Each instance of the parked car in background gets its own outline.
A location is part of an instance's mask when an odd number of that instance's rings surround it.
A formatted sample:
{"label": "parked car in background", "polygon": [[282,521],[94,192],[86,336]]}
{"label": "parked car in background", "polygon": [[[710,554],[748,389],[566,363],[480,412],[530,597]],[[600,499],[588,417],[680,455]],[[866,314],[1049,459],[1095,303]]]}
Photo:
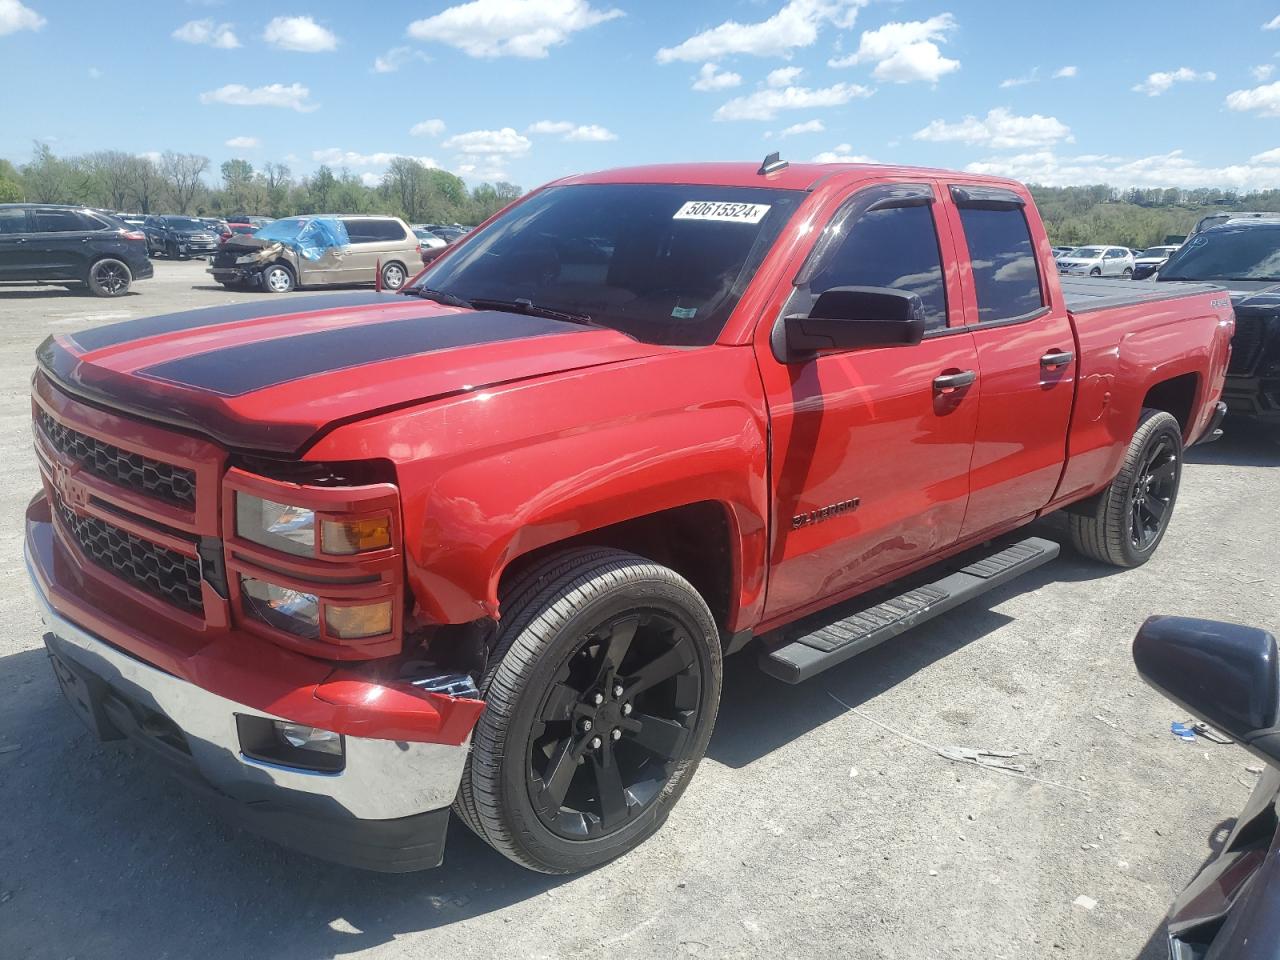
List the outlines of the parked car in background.
{"label": "parked car in background", "polygon": [[144,233],[109,215],[74,206],[46,204],[0,204],[0,282],[49,283],[73,288],[83,286],[96,296],[115,297],[127,293],[134,281],[153,277],[153,267],[147,255],[147,241]]}
{"label": "parked car in background", "polygon": [[146,214],[128,213],[116,213],[114,217],[130,226],[140,230],[144,227],[146,219]]}
{"label": "parked car in background", "polygon": [[1057,258],[1068,254],[1075,248],[1067,246],[1056,246],[1051,248],[1054,257]]}
{"label": "parked car in background", "polygon": [[470,229],[457,225],[449,225],[427,224],[426,228],[449,244],[453,243],[460,239],[468,233]]}
{"label": "parked car in background", "polygon": [[1272,211],[1238,211],[1217,213],[1204,216],[1197,221],[1188,238],[1213,227],[1222,225],[1234,220],[1280,219],[1280,212]]}
{"label": "parked car in background", "polygon": [[1174,245],[1160,245],[1144,249],[1134,260],[1133,280],[1149,279],[1178,247]]}
{"label": "parked car in background", "polygon": [[216,251],[219,243],[219,233],[210,229],[204,220],[185,216],[153,216],[147,218],[144,227],[149,251],[154,255],[161,255],[174,260],[206,255]]}
{"label": "parked car in background", "polygon": [[1236,317],[1236,326],[1223,397],[1232,414],[1280,425],[1280,220],[1267,217],[1231,221],[1195,234],[1167,260],[1154,277],[1160,282],[1191,280],[1219,283],[1229,290]]}
{"label": "parked car in background", "polygon": [[449,244],[446,240],[424,226],[420,225],[415,225],[410,227],[414,234],[420,241],[424,249],[429,248],[444,248]]}
{"label": "parked car in background", "polygon": [[224,243],[233,236],[238,235],[250,235],[256,232],[258,227],[250,223],[228,222],[226,231],[221,236],[221,242]]}
{"label": "parked car in background", "polygon": [[1076,248],[1066,255],[1056,258],[1059,272],[1066,275],[1128,277],[1132,276],[1134,269],[1134,259],[1132,253],[1125,247],[1085,246]]}
{"label": "parked car in background", "polygon": [[[1133,643],[1133,659],[1142,678],[1171,701],[1239,744],[1263,765],[1251,795],[1226,836],[1175,901],[1166,920],[1168,955],[1171,960],[1280,960],[1280,686],[1280,654],[1275,637],[1263,629],[1185,617],[1159,616],[1146,620]],[[1226,789],[1222,783],[1193,783],[1198,765],[1186,765],[1187,789],[1211,794]]]}
{"label": "parked car in background", "polygon": [[212,259],[209,273],[226,287],[255,286],[274,293],[283,293],[302,286],[381,282],[384,288],[395,291],[420,269],[421,249],[418,238],[401,219],[389,216],[326,215],[293,217],[276,220],[248,235],[234,235],[226,241]]}
{"label": "parked car in background", "polygon": [[264,226],[269,223],[273,222],[273,218],[246,214],[239,213],[228,216],[227,221],[237,223],[248,223],[258,227]]}

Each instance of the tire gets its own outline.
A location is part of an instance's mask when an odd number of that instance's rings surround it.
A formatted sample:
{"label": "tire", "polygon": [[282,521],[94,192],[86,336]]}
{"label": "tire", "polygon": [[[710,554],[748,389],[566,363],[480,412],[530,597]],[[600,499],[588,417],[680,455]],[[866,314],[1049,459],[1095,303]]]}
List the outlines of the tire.
{"label": "tire", "polygon": [[633,554],[599,547],[556,552],[520,575],[503,592],[503,615],[495,649],[479,686],[487,704],[475,730],[454,811],[480,837],[512,861],[534,871],[559,875],[587,870],[630,851],[658,830],[692,777],[709,741],[719,703],[723,664],[718,629],[704,600],[680,574]]}
{"label": "tire", "polygon": [[381,284],[383,289],[390,290],[399,290],[408,279],[407,271],[403,265],[394,261],[383,265],[381,273]]}
{"label": "tire", "polygon": [[261,284],[264,291],[271,293],[288,293],[296,287],[296,281],[290,268],[282,263],[275,263],[264,269],[261,273]]}
{"label": "tire", "polygon": [[1092,277],[1101,277],[1101,269],[1096,267],[1091,270],[1089,275]]}
{"label": "tire", "polygon": [[1133,279],[1134,269],[1126,267],[1123,272],[1123,276],[1127,279]]}
{"label": "tire", "polygon": [[1163,538],[1173,512],[1180,483],[1183,455],[1181,428],[1176,418],[1164,411],[1144,409],[1120,470],[1109,486],[1097,495],[1072,508],[1068,516],[1070,536],[1077,551],[1090,558],[1123,568],[1138,567],[1149,560]]}
{"label": "tire", "polygon": [[86,280],[89,291],[94,295],[100,297],[117,297],[128,293],[133,279],[132,274],[125,262],[112,258],[103,258],[90,265]]}

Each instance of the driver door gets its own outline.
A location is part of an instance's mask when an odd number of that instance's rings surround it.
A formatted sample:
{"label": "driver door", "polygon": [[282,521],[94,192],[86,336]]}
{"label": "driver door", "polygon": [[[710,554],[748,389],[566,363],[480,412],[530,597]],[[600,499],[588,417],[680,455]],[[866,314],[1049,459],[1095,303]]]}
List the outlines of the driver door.
{"label": "driver door", "polygon": [[[886,286],[918,294],[926,306],[926,335],[920,344],[829,353],[790,363],[779,357],[767,334],[757,340],[757,353],[771,417],[772,539],[765,619],[807,613],[958,540],[969,496],[969,469],[976,432],[979,390],[977,351],[965,321],[957,263],[935,183],[925,181],[862,186],[838,207],[795,280],[795,287],[781,314],[806,312],[819,293],[836,286]],[[957,379],[970,381],[967,386],[950,387]]]}

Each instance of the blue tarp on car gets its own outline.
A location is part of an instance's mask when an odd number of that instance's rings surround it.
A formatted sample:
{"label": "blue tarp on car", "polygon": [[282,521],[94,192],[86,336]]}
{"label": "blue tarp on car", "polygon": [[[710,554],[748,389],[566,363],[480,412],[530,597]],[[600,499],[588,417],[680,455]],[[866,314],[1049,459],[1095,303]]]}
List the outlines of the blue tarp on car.
{"label": "blue tarp on car", "polygon": [[324,217],[309,218],[290,218],[278,220],[259,229],[255,235],[259,239],[281,243],[305,259],[311,261],[319,260],[328,249],[349,246],[350,240],[345,224],[340,219]]}

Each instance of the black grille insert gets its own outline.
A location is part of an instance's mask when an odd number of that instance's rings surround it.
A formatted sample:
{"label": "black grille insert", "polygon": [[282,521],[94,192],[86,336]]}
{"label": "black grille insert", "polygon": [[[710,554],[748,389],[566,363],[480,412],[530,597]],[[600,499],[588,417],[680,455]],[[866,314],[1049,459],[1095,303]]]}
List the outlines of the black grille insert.
{"label": "black grille insert", "polygon": [[72,429],[60,423],[42,409],[37,409],[35,416],[36,423],[44,436],[54,448],[97,477],[127,489],[188,509],[195,509],[195,475],[194,471],[132,453]]}
{"label": "black grille insert", "polygon": [[1236,329],[1232,339],[1232,353],[1227,373],[1238,375],[1247,375],[1251,373],[1260,356],[1265,338],[1265,314],[1244,309],[1238,309],[1236,313]]}
{"label": "black grille insert", "polygon": [[57,505],[65,527],[87,558],[128,583],[187,612],[203,616],[200,568],[198,560],[143,539],[95,517],[79,516],[59,501]]}

